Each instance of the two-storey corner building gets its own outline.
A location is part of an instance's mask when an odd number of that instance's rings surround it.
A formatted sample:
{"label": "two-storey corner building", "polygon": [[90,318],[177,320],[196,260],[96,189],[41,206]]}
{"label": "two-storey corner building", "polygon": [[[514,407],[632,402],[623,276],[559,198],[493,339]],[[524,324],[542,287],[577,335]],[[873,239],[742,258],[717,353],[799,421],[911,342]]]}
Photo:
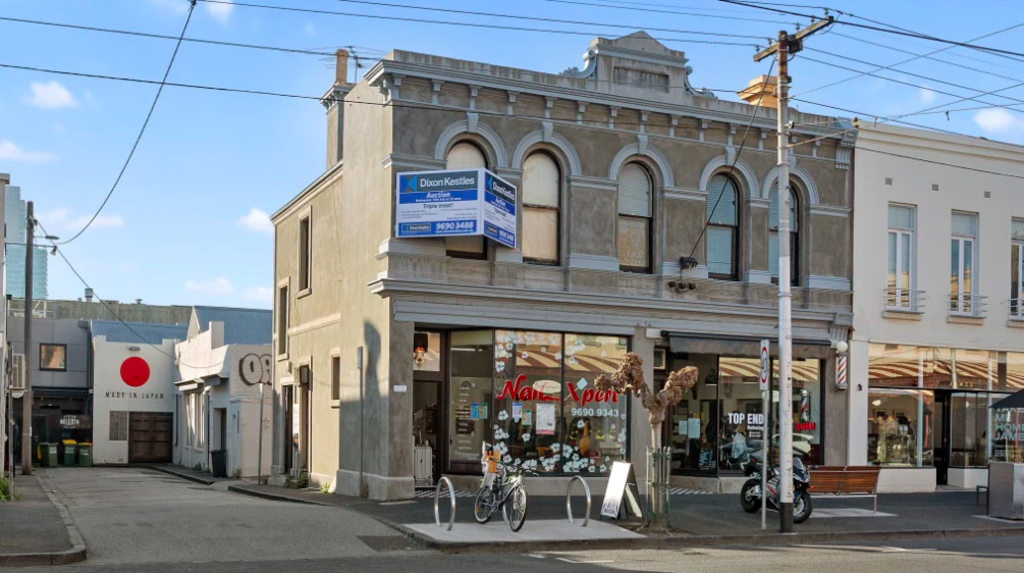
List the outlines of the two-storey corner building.
{"label": "two-storey corner building", "polygon": [[[739,486],[742,464],[766,435],[757,383],[759,339],[777,340],[776,116],[771,95],[771,79],[760,78],[740,95],[749,103],[727,102],[691,86],[687,58],[641,32],[617,39],[595,39],[586,51],[584,69],[551,74],[402,51],[391,52],[354,85],[344,81],[345,54],[339,54],[338,80],[323,98],[328,120],[327,170],[275,214],[275,375],[274,472],[279,475],[307,468],[314,483],[334,482],[338,492],[382,499],[406,498],[441,475],[479,476],[482,444],[494,443],[506,462],[541,473],[530,493],[560,487],[573,475],[593,476],[592,488],[602,492],[612,461],[632,461],[641,474],[651,435],[640,404],[594,391],[595,376],[614,370],[627,350],[642,356],[647,380],[659,386],[669,371],[691,364],[700,369],[700,382],[671,413],[662,440],[673,448],[674,480],[717,491]],[[798,452],[809,463],[845,463],[848,397],[836,389],[834,341],[845,340],[852,322],[851,155],[856,133],[834,118],[796,113],[792,168],[795,426]],[[481,237],[397,238],[395,181],[400,172],[485,168],[517,187],[517,249]]]}
{"label": "two-storey corner building", "polygon": [[1024,314],[1022,306],[1024,267],[1024,199],[1019,187],[1024,175],[1024,148],[981,139],[901,128],[879,126],[862,128],[856,145],[854,287],[855,326],[850,351],[850,464],[883,466],[879,487],[888,491],[929,491],[946,484],[970,488],[987,482],[987,461],[1019,461],[1024,434],[987,406],[1008,393],[1024,388]]}

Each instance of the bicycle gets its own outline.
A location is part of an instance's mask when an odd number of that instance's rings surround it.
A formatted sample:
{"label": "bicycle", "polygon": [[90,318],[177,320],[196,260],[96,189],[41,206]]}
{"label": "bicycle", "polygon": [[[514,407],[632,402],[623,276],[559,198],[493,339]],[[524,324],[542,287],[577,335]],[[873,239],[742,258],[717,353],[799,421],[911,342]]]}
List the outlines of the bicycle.
{"label": "bicycle", "polygon": [[484,461],[489,463],[495,470],[486,473],[475,501],[474,510],[474,517],[479,524],[486,524],[500,507],[504,520],[513,532],[519,532],[525,522],[527,513],[527,493],[524,481],[524,470],[520,468],[510,468],[494,459],[488,460],[486,453]]}

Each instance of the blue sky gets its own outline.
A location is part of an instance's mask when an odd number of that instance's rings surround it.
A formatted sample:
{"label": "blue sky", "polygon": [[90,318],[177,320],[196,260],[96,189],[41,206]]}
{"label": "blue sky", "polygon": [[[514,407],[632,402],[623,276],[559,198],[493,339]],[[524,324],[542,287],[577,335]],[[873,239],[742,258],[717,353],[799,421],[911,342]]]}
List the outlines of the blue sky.
{"label": "blue sky", "polygon": [[[210,304],[270,307],[273,233],[266,217],[324,171],[325,118],[318,102],[167,87],[131,166],[101,217],[81,238],[63,248],[68,257],[103,298],[159,304]],[[50,232],[65,238],[74,234],[108,192],[144,118],[157,87],[0,68],[0,171],[9,172]],[[580,65],[589,36],[464,28],[199,3],[187,37],[307,49],[354,45],[369,60],[393,47],[549,72]],[[580,31],[614,37],[642,27],[769,36],[799,19],[706,0],[585,1],[619,6],[602,8],[548,0],[474,1],[381,0],[385,2],[593,22],[574,25],[437,13],[332,0],[251,0],[257,3],[356,13]],[[990,91],[1024,81],[1024,62],[957,48],[935,55],[961,67],[921,59],[881,74],[931,90],[866,76],[806,95],[806,99],[884,116],[908,113],[958,99],[941,93],[978,95],[968,89],[940,84],[935,79]],[[174,47],[173,41],[95,33],[0,21],[0,63],[159,80]],[[185,43],[170,76],[171,81],[321,96],[333,80],[332,66],[319,57]],[[1013,1],[966,2],[934,1],[827,1],[834,8],[942,37],[964,41],[1024,22],[1024,11]],[[177,35],[184,22],[187,0],[0,0],[0,16]],[[738,91],[768,66],[752,62],[753,48],[666,40],[667,46],[688,52],[695,86]],[[885,66],[914,56],[846,38],[852,37],[919,54],[946,47],[927,41],[840,26],[807,42],[807,46]],[[907,121],[1024,144],[1024,114],[999,108],[911,117]],[[811,59],[864,70],[871,67],[809,50],[791,64],[794,95],[856,74]],[[50,257],[50,297],[77,298],[83,288],[59,258]],[[1024,26],[978,42],[988,46],[1021,52]],[[652,36],[754,42],[750,40],[650,31]],[[1024,88],[1001,92],[1012,99],[986,98],[986,102],[1007,104],[1024,97]],[[635,8],[684,11],[718,18],[639,11]],[[800,103],[801,110],[829,113],[826,109]],[[729,91],[718,91],[720,99],[738,99]],[[739,21],[734,18],[764,19],[772,22]],[[967,101],[953,108],[982,105]]]}

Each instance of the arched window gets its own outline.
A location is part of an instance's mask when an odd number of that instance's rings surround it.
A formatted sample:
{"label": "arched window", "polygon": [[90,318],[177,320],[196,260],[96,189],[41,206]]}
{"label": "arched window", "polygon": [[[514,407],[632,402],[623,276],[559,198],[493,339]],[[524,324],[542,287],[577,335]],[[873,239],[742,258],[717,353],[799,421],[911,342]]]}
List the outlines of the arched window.
{"label": "arched window", "polygon": [[637,163],[628,163],[621,170],[619,174],[617,253],[621,270],[635,272],[651,272],[651,262],[652,192],[653,187],[652,178],[646,169]]}
{"label": "arched window", "polygon": [[[455,144],[448,150],[446,169],[474,169],[487,167],[486,156],[478,146],[470,142],[463,141]],[[486,253],[484,237],[480,236],[465,236],[461,237],[445,237],[447,255],[458,258],[485,259]]]}
{"label": "arched window", "polygon": [[[797,194],[792,191],[795,184],[791,183],[789,192],[790,214],[790,269],[791,285],[798,286],[800,274],[799,268],[800,256],[800,235],[801,221],[799,215],[800,211]],[[773,282],[777,283],[779,271],[779,248],[778,235],[779,221],[778,198],[778,188],[777,183],[772,186],[769,194],[770,210],[769,233],[769,269]]]}
{"label": "arched window", "polygon": [[723,174],[713,176],[708,187],[708,226],[706,231],[707,243],[707,265],[709,277],[731,280],[737,279],[738,273],[737,264],[739,239],[737,187],[733,179]]}
{"label": "arched window", "polygon": [[524,260],[536,263],[558,265],[559,260],[560,185],[561,175],[557,164],[551,156],[543,152],[537,152],[527,157],[523,165],[524,170],[522,179],[523,213],[522,248]]}

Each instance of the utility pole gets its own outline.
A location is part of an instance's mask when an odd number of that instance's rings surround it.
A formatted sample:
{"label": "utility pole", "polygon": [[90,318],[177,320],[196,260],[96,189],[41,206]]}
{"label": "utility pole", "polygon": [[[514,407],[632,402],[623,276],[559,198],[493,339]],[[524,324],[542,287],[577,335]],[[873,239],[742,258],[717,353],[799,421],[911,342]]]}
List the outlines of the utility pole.
{"label": "utility pole", "polygon": [[34,213],[34,205],[32,201],[27,201],[26,226],[25,286],[24,309],[24,341],[23,352],[25,357],[24,368],[25,387],[22,398],[22,442],[21,453],[22,475],[32,475],[32,451],[31,447],[33,392],[31,382],[31,335],[33,296],[32,288],[33,280],[34,230],[35,226]]}
{"label": "utility pole", "polygon": [[[793,427],[792,404],[792,314],[790,243],[790,191],[788,92],[790,78],[788,74],[788,57],[801,50],[804,38],[831,25],[834,19],[830,16],[794,34],[790,34],[784,30],[779,32],[777,43],[753,56],[756,62],[776,54],[778,62],[777,98],[778,104],[777,122],[778,174],[777,194],[779,219],[778,237],[779,331],[780,394],[778,418],[780,440],[779,453],[781,473],[778,487],[781,533],[793,533],[793,464],[792,439]],[[769,466],[771,460],[765,460],[765,471]],[[762,492],[764,498],[768,492]]]}

